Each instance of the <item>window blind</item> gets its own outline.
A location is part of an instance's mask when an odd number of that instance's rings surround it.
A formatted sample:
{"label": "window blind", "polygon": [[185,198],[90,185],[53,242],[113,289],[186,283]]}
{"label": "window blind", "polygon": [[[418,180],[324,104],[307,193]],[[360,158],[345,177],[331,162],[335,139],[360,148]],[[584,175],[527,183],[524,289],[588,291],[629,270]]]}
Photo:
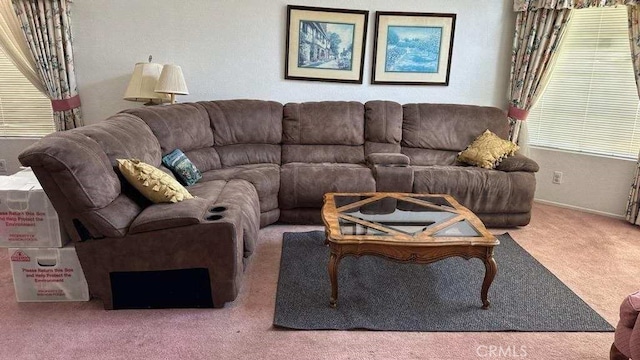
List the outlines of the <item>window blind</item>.
{"label": "window blind", "polygon": [[626,158],[637,158],[640,147],[639,103],[630,52],[626,6],[574,10],[558,54],[557,62],[543,95],[531,110],[528,118],[530,145]]}
{"label": "window blind", "polygon": [[46,97],[27,80],[0,48],[0,137],[40,137],[55,131],[50,100]]}

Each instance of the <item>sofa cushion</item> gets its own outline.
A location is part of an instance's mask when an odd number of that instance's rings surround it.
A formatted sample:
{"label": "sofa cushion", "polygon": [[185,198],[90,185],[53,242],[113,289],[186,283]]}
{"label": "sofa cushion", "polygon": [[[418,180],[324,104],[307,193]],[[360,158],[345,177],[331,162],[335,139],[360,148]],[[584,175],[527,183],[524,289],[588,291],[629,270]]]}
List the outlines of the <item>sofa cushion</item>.
{"label": "sofa cushion", "polygon": [[321,208],[324,194],[330,192],[373,192],[376,188],[375,180],[370,169],[364,165],[323,163],[319,164],[297,163],[291,163],[282,165],[279,199],[280,209],[290,209],[304,207]]}
{"label": "sofa cushion", "polygon": [[221,146],[237,144],[280,144],[282,136],[282,104],[272,101],[248,100],[222,100],[216,101],[199,102],[206,110],[209,116],[211,126],[214,132],[214,142],[216,146]]}
{"label": "sofa cushion", "polygon": [[57,132],[46,136],[30,146],[21,153],[19,157],[20,161],[23,165],[32,167],[37,176],[40,167],[47,173],[56,175],[50,177],[51,184],[42,184],[45,191],[58,190],[71,208],[76,211],[80,211],[105,207],[116,199],[122,191],[120,181],[109,159],[102,148],[96,141],[73,129],[69,131]]}
{"label": "sofa cushion", "polygon": [[147,125],[139,118],[129,114],[121,113],[110,117],[91,126],[85,126],[74,129],[75,132],[83,134],[98,143],[109,159],[112,167],[117,167],[116,159],[123,158],[135,158],[154,166],[159,166],[161,159],[161,147],[156,137]]}
{"label": "sofa cushion", "polygon": [[243,165],[210,171],[203,173],[203,181],[241,179],[248,181],[255,187],[259,198],[260,210],[262,212],[273,210],[278,208],[278,193],[280,186],[280,166],[275,164],[254,164],[250,165]]}
{"label": "sofa cushion", "polygon": [[535,178],[533,173],[525,172],[505,172],[466,166],[414,166],[414,182],[413,193],[450,194],[464,206],[476,213],[526,213],[530,211],[535,188]]}
{"label": "sofa cushion", "polygon": [[401,152],[410,158],[410,164],[420,166],[445,165],[456,165],[458,152],[454,151],[426,149],[403,147]]}
{"label": "sofa cushion", "polygon": [[310,163],[340,163],[363,164],[365,159],[363,146],[333,145],[285,145],[282,145],[282,157],[283,163],[301,162]]}
{"label": "sofa cushion", "polygon": [[135,159],[118,159],[118,168],[126,180],[143,195],[148,199],[155,203],[169,202],[174,203],[193,198],[189,192],[177,181],[166,173],[155,167]]}
{"label": "sofa cushion", "polygon": [[373,142],[395,144],[399,144],[402,138],[402,132],[403,110],[401,105],[395,102],[387,101],[369,101],[365,103],[365,140]]}
{"label": "sofa cushion", "polygon": [[217,169],[222,167],[221,161],[218,152],[212,147],[205,148],[197,149],[189,151],[184,151],[185,154],[198,169],[199,169],[201,173],[213,169]]}
{"label": "sofa cushion", "polygon": [[347,102],[325,101],[321,102],[289,103],[284,106],[283,119],[283,144],[324,145],[364,145],[364,105],[358,102]]}
{"label": "sofa cushion", "polygon": [[163,157],[162,160],[163,164],[172,171],[181,183],[188,186],[196,183],[202,176],[198,169],[180,149],[176,149]]}
{"label": "sofa cushion", "polygon": [[[123,193],[118,196],[113,202],[102,208],[78,214],[73,217],[78,219],[83,226],[90,232],[91,236],[96,238],[105,237],[122,237],[126,235],[131,224],[143,209],[153,204],[149,200],[145,198],[136,190],[131,186],[125,187],[123,183]],[[137,200],[137,198],[144,198],[144,202]],[[129,193],[135,191],[135,195]]]}
{"label": "sofa cushion", "polygon": [[256,164],[275,164],[279,165],[281,162],[281,145],[263,144],[234,144],[236,145],[216,146],[216,150],[219,155],[220,161],[224,167],[230,167],[239,165]]}
{"label": "sofa cushion", "polygon": [[125,112],[136,116],[143,120],[151,129],[157,138],[161,146],[163,156],[164,155],[178,148],[185,152],[196,149],[213,146],[213,135],[209,120],[208,114],[201,105],[194,103],[185,103],[183,104],[176,104],[169,106],[150,106],[139,108],[125,110]]}
{"label": "sofa cushion", "polygon": [[366,159],[368,165],[384,165],[407,166],[411,163],[409,157],[403,154],[383,153],[373,153],[368,155]]}
{"label": "sofa cushion", "polygon": [[407,104],[403,106],[403,116],[402,147],[455,151],[462,151],[478,136],[488,129],[502,138],[508,138],[509,124],[506,114],[503,110],[493,107],[484,107],[471,105],[435,104],[419,103],[421,104]]}
{"label": "sofa cushion", "polygon": [[129,229],[129,234],[159,230],[188,225],[198,224],[204,221],[207,211],[211,206],[211,200],[197,197],[189,201],[184,201],[174,204],[161,203],[152,205],[145,208],[136,218],[131,225]]}
{"label": "sofa cushion", "polygon": [[479,136],[463,151],[458,155],[457,160],[466,163],[487,169],[493,169],[505,158],[514,154],[519,148],[519,146],[510,141],[502,139],[487,129],[483,134]]}
{"label": "sofa cushion", "polygon": [[401,153],[401,148],[400,144],[396,144],[382,143],[367,141],[365,144],[365,156],[374,153]]}

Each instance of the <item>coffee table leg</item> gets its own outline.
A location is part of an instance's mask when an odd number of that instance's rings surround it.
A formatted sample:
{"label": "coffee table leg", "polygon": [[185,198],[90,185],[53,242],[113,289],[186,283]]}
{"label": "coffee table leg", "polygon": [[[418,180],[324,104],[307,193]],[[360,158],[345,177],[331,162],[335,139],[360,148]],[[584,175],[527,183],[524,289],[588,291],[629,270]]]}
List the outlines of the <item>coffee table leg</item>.
{"label": "coffee table leg", "polygon": [[481,291],[481,297],[483,305],[482,308],[487,310],[491,303],[488,300],[488,291],[497,272],[497,265],[495,260],[493,256],[493,248],[489,248],[487,251],[486,258],[484,259],[485,269],[485,275]]}
{"label": "coffee table leg", "polygon": [[334,308],[337,306],[338,290],[338,266],[340,259],[339,255],[332,251],[330,257],[328,268],[329,275],[331,286],[331,291],[330,306]]}

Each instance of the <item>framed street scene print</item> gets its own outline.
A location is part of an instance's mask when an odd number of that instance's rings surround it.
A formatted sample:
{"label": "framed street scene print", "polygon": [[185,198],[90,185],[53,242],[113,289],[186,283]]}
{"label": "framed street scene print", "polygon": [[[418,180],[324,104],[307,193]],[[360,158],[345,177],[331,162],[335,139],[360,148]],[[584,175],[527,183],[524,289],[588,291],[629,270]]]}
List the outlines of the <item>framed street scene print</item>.
{"label": "framed street scene print", "polygon": [[285,65],[285,79],[321,81],[356,83],[362,84],[366,35],[368,20],[368,11],[297,6],[288,5]]}
{"label": "framed street scene print", "polygon": [[453,45],[456,15],[454,14],[392,12],[376,12],[376,19],[372,79],[372,84],[433,85],[448,85]]}

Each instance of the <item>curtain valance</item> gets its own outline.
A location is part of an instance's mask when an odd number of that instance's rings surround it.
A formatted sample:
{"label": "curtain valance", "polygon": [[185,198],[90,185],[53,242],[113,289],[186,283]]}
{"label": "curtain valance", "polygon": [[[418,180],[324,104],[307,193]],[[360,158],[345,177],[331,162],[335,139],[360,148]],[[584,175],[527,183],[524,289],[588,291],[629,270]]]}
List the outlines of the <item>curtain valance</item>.
{"label": "curtain valance", "polygon": [[621,5],[635,5],[640,3],[638,0],[514,0],[514,12],[520,12],[530,10],[535,10],[543,8],[548,9],[579,9],[593,7],[601,7]]}

